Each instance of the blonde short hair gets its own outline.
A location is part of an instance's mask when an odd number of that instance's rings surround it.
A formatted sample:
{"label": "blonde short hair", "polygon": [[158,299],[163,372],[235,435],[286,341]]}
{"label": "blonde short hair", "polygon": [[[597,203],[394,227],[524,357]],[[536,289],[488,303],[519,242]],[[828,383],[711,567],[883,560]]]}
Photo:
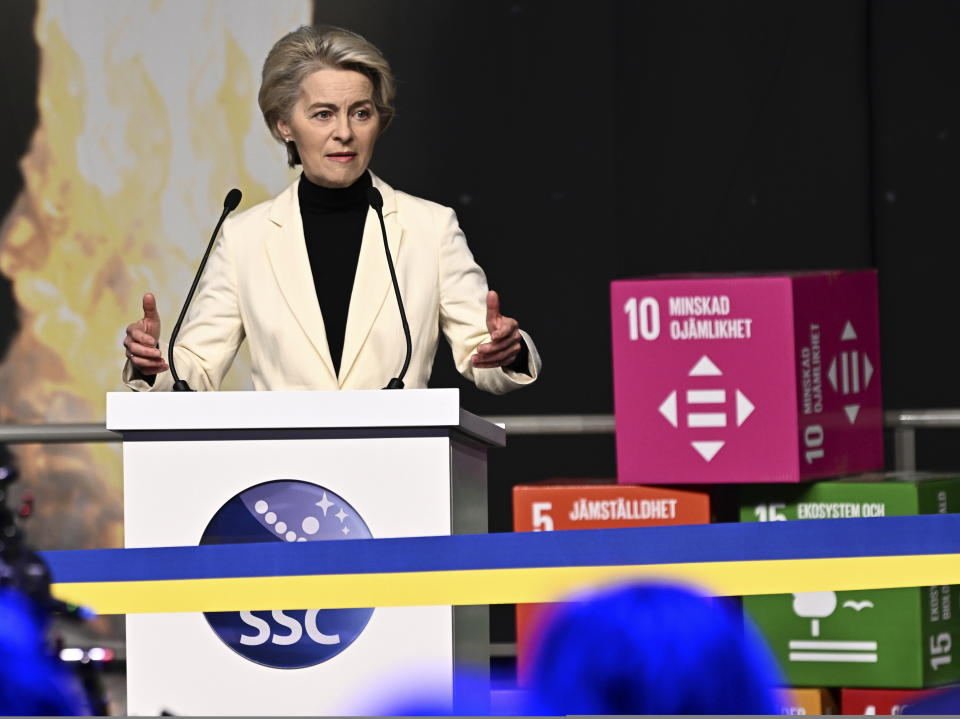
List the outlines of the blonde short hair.
{"label": "blonde short hair", "polygon": [[[358,34],[336,27],[301,26],[283,37],[272,47],[264,63],[258,101],[265,121],[273,137],[279,142],[284,143],[277,126],[279,119],[288,120],[301,92],[301,83],[308,75],[319,69],[330,68],[357,71],[369,78],[373,87],[373,100],[378,117],[380,134],[386,129],[394,117],[395,82],[390,66],[378,48]],[[288,162],[291,167],[301,163],[299,155],[294,142],[286,142]]]}

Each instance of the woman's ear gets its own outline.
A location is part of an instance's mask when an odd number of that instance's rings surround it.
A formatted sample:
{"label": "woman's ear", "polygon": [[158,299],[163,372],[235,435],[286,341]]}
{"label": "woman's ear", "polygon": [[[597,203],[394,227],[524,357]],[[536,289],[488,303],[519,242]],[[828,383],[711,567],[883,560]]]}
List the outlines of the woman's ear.
{"label": "woman's ear", "polygon": [[288,123],[283,119],[279,119],[276,124],[277,129],[280,135],[284,142],[289,142],[293,140],[291,133],[290,127]]}

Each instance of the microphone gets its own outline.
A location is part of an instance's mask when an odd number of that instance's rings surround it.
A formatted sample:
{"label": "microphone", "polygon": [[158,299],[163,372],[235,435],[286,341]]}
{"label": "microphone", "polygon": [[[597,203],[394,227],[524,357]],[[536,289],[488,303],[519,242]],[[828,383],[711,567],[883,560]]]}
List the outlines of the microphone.
{"label": "microphone", "polygon": [[393,261],[390,253],[384,221],[382,213],[383,201],[382,195],[376,188],[371,186],[366,191],[368,202],[378,216],[388,265],[391,276],[406,341],[406,356],[401,370],[398,377],[392,378],[384,389],[404,389],[403,379],[409,366],[412,353],[412,340],[408,322],[405,312]]}
{"label": "microphone", "polygon": [[241,191],[236,188],[232,188],[227,194],[224,200],[224,210],[226,215],[236,209],[240,202],[242,197]]}
{"label": "microphone", "polygon": [[220,228],[229,213],[236,209],[243,195],[239,189],[234,188],[229,191],[224,200],[222,213],[215,227],[184,304],[170,338],[168,349],[168,363],[174,380],[173,391],[193,391],[185,380],[180,379],[176,371],[174,360],[174,353],[175,341],[211,251]]}

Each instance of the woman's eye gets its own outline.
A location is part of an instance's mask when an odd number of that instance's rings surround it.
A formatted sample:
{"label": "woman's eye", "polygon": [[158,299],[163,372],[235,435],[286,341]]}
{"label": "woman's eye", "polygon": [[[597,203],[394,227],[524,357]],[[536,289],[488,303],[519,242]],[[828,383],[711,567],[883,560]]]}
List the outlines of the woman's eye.
{"label": "woman's eye", "polygon": [[369,119],[371,116],[371,111],[368,109],[361,109],[356,112],[356,116],[360,119]]}
{"label": "woman's eye", "polygon": [[330,119],[331,115],[330,111],[326,110],[322,110],[317,112],[314,116],[319,119]]}

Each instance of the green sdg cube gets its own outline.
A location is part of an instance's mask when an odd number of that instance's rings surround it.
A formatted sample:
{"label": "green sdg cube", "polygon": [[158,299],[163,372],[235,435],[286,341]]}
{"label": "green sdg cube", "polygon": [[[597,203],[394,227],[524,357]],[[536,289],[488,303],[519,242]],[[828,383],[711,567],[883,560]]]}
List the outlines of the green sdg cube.
{"label": "green sdg cube", "polygon": [[[743,607],[766,637],[792,686],[821,686],[923,688],[960,681],[960,624],[960,585],[946,586],[752,596],[743,598]],[[869,517],[960,512],[960,476],[911,473],[888,473],[864,475],[804,485],[757,485],[741,487],[740,521],[746,522],[809,519]]]}

